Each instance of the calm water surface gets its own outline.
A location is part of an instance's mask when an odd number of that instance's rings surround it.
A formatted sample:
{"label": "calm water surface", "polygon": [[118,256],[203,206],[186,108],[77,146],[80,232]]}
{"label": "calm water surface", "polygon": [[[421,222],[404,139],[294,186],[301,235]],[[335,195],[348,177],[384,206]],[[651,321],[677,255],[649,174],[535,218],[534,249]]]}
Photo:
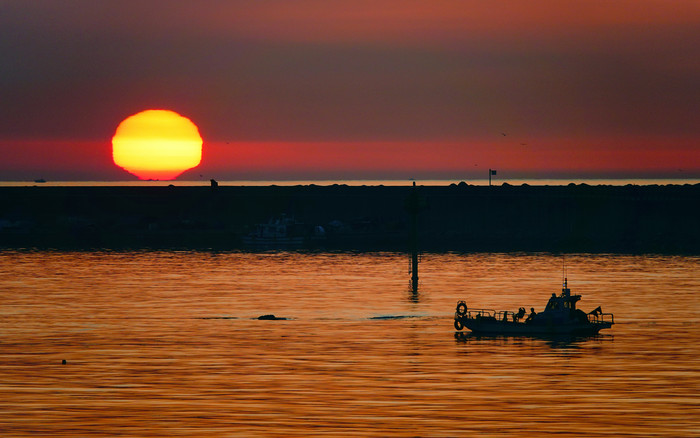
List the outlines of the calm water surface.
{"label": "calm water surface", "polygon": [[[578,306],[587,312],[598,306],[615,314],[616,326],[596,337],[580,339],[482,338],[456,334],[451,321],[457,300],[465,298],[470,306],[514,310],[521,307],[541,309],[552,292],[559,292],[563,259],[552,255],[458,254],[426,254],[421,265],[421,293],[416,297],[408,293],[407,257],[401,254],[134,252],[0,252],[0,436],[453,436],[471,434],[486,436],[657,436],[680,437],[700,436],[700,257],[575,255],[566,258],[570,288],[584,297]],[[291,319],[284,321],[261,321],[254,318],[267,313]]]}

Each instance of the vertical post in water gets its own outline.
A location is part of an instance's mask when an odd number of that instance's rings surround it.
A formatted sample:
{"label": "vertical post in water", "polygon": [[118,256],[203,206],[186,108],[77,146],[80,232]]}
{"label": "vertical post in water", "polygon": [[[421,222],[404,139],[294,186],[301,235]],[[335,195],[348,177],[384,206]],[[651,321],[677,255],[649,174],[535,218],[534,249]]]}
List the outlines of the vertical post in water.
{"label": "vertical post in water", "polygon": [[422,201],[417,192],[416,184],[414,181],[411,193],[406,201],[406,208],[410,216],[410,235],[411,267],[411,290],[414,295],[416,295],[418,290],[418,282],[419,278],[418,273],[418,264],[419,260],[418,247],[418,229],[417,220],[418,212],[423,208]]}
{"label": "vertical post in water", "polygon": [[[411,255],[412,271],[411,280],[412,290],[414,294],[417,293],[418,287],[418,247],[417,224],[417,214],[418,212],[416,208],[415,210],[411,212]],[[414,191],[415,189],[415,181],[414,183]]]}

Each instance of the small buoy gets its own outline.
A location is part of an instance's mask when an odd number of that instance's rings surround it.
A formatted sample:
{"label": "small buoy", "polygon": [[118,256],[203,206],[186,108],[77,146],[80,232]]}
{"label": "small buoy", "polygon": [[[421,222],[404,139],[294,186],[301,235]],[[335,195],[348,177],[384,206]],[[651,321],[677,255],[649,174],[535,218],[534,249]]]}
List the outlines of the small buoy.
{"label": "small buoy", "polygon": [[67,363],[67,362],[64,358],[62,361],[63,366],[64,365],[68,364]]}

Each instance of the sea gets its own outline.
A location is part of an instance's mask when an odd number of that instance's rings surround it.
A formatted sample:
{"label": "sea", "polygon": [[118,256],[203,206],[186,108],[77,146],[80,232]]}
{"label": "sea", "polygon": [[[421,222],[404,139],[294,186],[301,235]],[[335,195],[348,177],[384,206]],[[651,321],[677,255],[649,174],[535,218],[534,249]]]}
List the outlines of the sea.
{"label": "sea", "polygon": [[[425,253],[420,259],[418,292],[409,291],[408,255],[403,253],[332,252],[82,251],[0,251],[0,436],[101,437],[135,436],[144,437],[442,437],[465,436],[512,437],[698,437],[700,428],[700,256],[518,253]],[[583,295],[578,307],[588,312],[598,306],[614,315],[615,325],[596,336],[575,338],[481,337],[454,330],[453,319],[456,303],[464,299],[470,307],[510,311],[523,307],[541,310],[552,293],[559,293],[564,275],[572,292]],[[264,315],[276,315],[277,320],[257,319]]]}

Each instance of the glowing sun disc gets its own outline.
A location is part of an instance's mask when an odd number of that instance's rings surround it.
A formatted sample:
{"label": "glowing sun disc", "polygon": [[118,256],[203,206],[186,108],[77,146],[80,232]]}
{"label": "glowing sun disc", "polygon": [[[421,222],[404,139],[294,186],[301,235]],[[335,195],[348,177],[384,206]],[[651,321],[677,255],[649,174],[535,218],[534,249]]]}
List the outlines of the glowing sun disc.
{"label": "glowing sun disc", "polygon": [[197,166],[201,162],[203,142],[196,125],[189,119],[169,110],[146,110],[133,115],[122,121],[117,128],[112,140],[112,150],[114,163],[120,167],[142,179],[159,179],[166,180],[175,178],[183,172]]}

